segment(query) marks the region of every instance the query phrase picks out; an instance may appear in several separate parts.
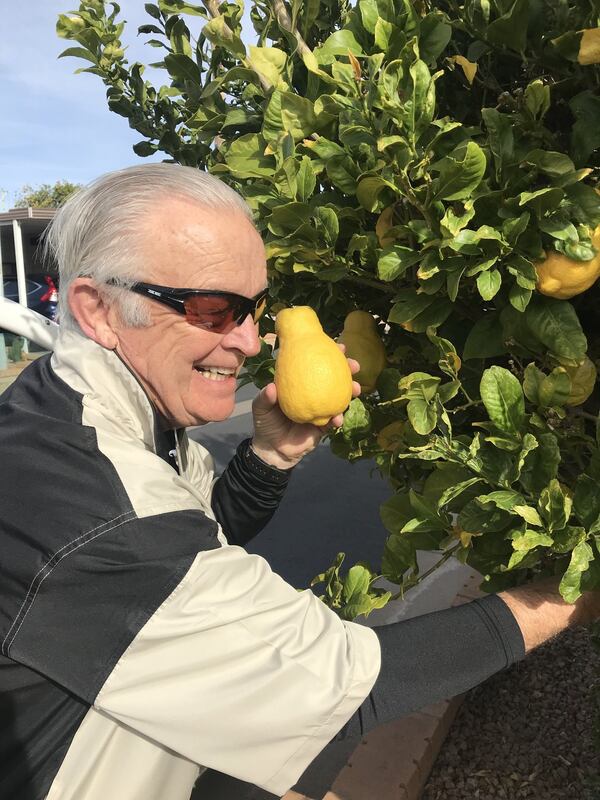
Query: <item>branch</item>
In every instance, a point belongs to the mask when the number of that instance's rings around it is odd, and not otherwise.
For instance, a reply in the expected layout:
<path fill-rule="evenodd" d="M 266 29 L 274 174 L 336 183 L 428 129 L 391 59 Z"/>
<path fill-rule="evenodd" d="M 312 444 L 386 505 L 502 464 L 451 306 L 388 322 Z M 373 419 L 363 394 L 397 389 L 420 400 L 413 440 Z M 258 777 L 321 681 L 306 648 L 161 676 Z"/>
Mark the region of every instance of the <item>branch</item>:
<path fill-rule="evenodd" d="M 301 56 L 312 52 L 304 40 L 297 28 L 293 26 L 292 21 L 286 8 L 283 0 L 273 0 L 273 6 L 278 23 L 280 27 L 289 32 L 295 37 L 298 45 L 298 51 Z"/>

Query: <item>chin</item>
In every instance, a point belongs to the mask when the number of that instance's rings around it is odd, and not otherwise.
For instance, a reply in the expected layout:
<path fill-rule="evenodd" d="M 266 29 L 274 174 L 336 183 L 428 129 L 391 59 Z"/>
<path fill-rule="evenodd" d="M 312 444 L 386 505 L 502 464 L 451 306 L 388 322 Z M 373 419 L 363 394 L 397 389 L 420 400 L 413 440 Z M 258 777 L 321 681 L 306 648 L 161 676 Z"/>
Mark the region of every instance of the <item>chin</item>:
<path fill-rule="evenodd" d="M 235 406 L 235 399 L 228 403 L 221 403 L 212 405 L 208 408 L 204 408 L 193 413 L 193 418 L 195 420 L 187 425 L 203 425 L 212 422 L 222 422 L 229 418 L 233 413 Z"/>

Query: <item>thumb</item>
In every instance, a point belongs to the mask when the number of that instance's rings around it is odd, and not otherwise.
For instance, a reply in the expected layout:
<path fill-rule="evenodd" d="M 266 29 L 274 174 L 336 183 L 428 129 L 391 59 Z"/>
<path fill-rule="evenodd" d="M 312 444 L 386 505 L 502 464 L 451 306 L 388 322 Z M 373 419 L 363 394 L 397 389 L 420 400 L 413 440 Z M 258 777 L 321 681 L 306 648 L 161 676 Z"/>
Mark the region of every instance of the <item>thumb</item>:
<path fill-rule="evenodd" d="M 262 389 L 253 401 L 252 405 L 254 413 L 259 414 L 265 414 L 270 412 L 277 403 L 277 391 L 274 383 L 270 383 Z"/>

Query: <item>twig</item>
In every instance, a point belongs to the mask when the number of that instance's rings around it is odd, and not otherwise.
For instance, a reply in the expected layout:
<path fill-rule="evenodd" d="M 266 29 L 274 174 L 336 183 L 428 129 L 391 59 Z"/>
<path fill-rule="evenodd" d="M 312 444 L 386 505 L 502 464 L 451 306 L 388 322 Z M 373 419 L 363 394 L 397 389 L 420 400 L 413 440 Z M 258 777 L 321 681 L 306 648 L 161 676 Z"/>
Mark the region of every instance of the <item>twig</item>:
<path fill-rule="evenodd" d="M 431 568 L 421 575 L 418 576 L 414 579 L 408 581 L 406 585 L 403 584 L 400 591 L 390 599 L 395 600 L 402 598 L 407 589 L 412 588 L 424 580 L 435 571 L 452 556 L 462 545 L 458 544 L 445 552 L 439 561 L 434 564 Z"/>

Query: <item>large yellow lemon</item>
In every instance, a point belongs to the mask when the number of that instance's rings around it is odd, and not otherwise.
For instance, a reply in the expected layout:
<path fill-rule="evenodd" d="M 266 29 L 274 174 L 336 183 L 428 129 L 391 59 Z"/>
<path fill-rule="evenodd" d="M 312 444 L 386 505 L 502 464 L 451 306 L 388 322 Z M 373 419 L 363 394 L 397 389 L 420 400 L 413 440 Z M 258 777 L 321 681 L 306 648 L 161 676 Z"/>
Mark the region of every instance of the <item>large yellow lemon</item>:
<path fill-rule="evenodd" d="M 360 371 L 356 374 L 354 379 L 360 383 L 362 391 L 367 394 L 374 391 L 378 376 L 387 364 L 385 348 L 379 335 L 375 321 L 371 314 L 365 311 L 357 310 L 349 313 L 345 319 L 343 331 L 338 340 L 346 346 L 346 356 L 357 360 L 360 365 Z"/>
<path fill-rule="evenodd" d="M 279 350 L 276 362 L 274 379 L 277 389 L 279 404 L 283 412 L 290 420 L 300 423 L 310 423 L 320 426 L 325 425 L 332 417 L 346 410 L 352 397 L 352 375 L 346 358 L 333 339 L 324 332 L 316 314 L 309 306 L 300 306 L 281 310 L 276 318 L 275 328 L 279 341 Z"/>
<path fill-rule="evenodd" d="M 538 278 L 537 288 L 542 294 L 559 299 L 569 299 L 589 289 L 600 276 L 600 252 L 595 257 L 588 261 L 577 261 L 555 251 L 551 251 L 544 260 L 535 265 Z M 598 226 L 592 237 L 592 242 L 596 249 L 600 250 L 600 226 Z"/>

